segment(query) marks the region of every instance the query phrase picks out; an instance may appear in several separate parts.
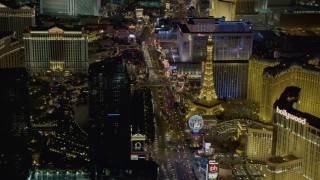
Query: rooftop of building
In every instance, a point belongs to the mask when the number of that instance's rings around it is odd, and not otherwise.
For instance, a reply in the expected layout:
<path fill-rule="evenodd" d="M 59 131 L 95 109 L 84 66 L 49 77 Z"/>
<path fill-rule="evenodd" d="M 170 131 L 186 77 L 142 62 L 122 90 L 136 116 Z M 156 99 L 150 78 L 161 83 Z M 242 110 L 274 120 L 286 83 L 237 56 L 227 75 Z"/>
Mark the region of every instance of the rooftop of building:
<path fill-rule="evenodd" d="M 106 85 L 112 88 L 129 87 L 130 85 L 130 81 L 128 73 L 126 67 L 123 63 L 122 60 L 122 56 L 116 56 L 114 57 L 109 57 L 103 61 L 97 62 L 90 64 L 89 69 L 89 79 L 98 76 L 100 76 L 100 74 L 108 79 Z"/>
<path fill-rule="evenodd" d="M 267 39 L 279 39 L 279 35 L 278 35 L 272 30 L 255 30 L 255 32 L 253 34 L 253 40 L 256 41 L 263 41 Z"/>
<path fill-rule="evenodd" d="M 320 36 L 320 25 L 317 29 L 317 27 L 313 28 L 303 28 L 303 25 L 301 29 L 301 27 L 293 28 L 280 28 L 279 30 L 283 33 L 287 35 L 290 35 L 292 38 L 292 36 L 296 38 L 297 37 L 301 37 L 305 38 L 309 36 L 309 37 L 313 37 Z M 319 16 L 320 18 L 320 13 Z"/>
<path fill-rule="evenodd" d="M 302 112 L 298 110 L 293 108 L 293 104 L 298 102 L 299 101 L 300 93 L 301 88 L 294 86 L 288 86 L 290 87 L 286 87 L 283 93 L 281 94 L 279 99 L 275 101 L 274 105 L 273 106 L 274 108 L 279 107 L 280 109 L 284 109 L 289 113 L 296 116 L 301 118 L 305 118 L 307 123 L 311 126 L 316 128 L 319 129 L 320 129 L 320 118 L 304 112 Z M 319 136 L 320 136 L 320 134 L 315 134 Z"/>
<path fill-rule="evenodd" d="M 290 69 L 291 67 L 296 66 L 297 66 L 305 70 L 319 74 L 320 74 L 320 68 L 317 67 L 317 66 L 309 64 L 307 60 L 303 58 L 295 58 L 285 57 L 279 62 L 281 63 L 275 66 L 265 68 L 263 74 L 266 75 L 275 77 L 276 76 Z"/>
<path fill-rule="evenodd" d="M 119 64 L 122 64 L 122 57 L 120 56 L 116 56 L 114 57 L 109 57 L 106 59 L 99 62 L 97 62 L 90 64 L 89 69 L 89 74 L 93 74 L 106 73 L 110 72 L 111 73 L 115 71 L 115 68 L 113 68 Z"/>
<path fill-rule="evenodd" d="M 187 17 L 186 21 L 185 19 L 186 24 L 197 24 L 197 22 L 198 22 L 202 23 L 200 22 L 206 21 L 213 22 L 215 24 L 237 24 L 250 25 L 251 23 L 247 21 L 243 20 L 244 21 L 225 21 L 225 17 L 217 18 L 210 16 L 208 17 Z"/>
<path fill-rule="evenodd" d="M 178 25 L 180 21 L 179 19 L 167 18 L 163 18 L 159 19 L 155 25 L 156 29 L 157 27 L 161 27 L 163 25 L 165 27 L 177 27 L 177 25 Z"/>
<path fill-rule="evenodd" d="M 2 39 L 9 36 L 13 36 L 14 35 L 14 31 L 0 31 L 0 39 Z"/>
<path fill-rule="evenodd" d="M 179 28 L 180 28 L 181 32 L 186 33 L 197 33 L 206 34 L 210 33 L 214 34 L 225 33 L 252 33 L 253 31 L 252 27 L 247 30 L 243 27 L 242 30 L 232 30 L 234 29 L 227 27 L 229 28 L 219 28 L 221 29 L 217 28 L 215 31 L 210 32 L 206 32 L 190 31 L 187 25 L 185 24 L 178 24 Z M 227 23 L 232 21 L 228 21 L 228 22 L 223 25 L 228 25 Z M 218 26 L 218 24 L 215 25 Z"/>
<path fill-rule="evenodd" d="M 269 125 L 266 125 L 261 123 L 257 124 L 259 123 L 253 123 L 249 125 L 248 128 L 257 129 L 269 131 L 272 131 L 273 130 L 273 126 Z"/>
<path fill-rule="evenodd" d="M 251 61 L 257 61 L 264 62 L 273 63 L 280 62 L 280 59 L 273 59 L 262 57 L 258 55 L 251 55 L 250 59 L 248 60 Z"/>
<path fill-rule="evenodd" d="M 274 156 L 269 158 L 268 161 L 272 163 L 283 163 L 288 162 L 299 159 L 295 156 L 293 155 L 287 155 L 285 156 Z"/>
<path fill-rule="evenodd" d="M 69 25 L 71 26 L 64 25 L 57 23 L 52 24 L 54 25 L 46 26 L 42 26 L 30 27 L 27 31 L 27 32 L 34 31 L 47 31 L 53 28 L 58 28 L 63 30 L 64 31 L 83 31 L 84 29 L 84 27 L 80 26 L 73 26 Z"/>
<path fill-rule="evenodd" d="M 11 9 L 25 9 L 25 7 L 32 8 L 34 8 L 34 5 L 30 3 L 22 5 L 17 4 L 15 1 L 12 1 L 0 0 L 0 9 L 4 8 Z"/>

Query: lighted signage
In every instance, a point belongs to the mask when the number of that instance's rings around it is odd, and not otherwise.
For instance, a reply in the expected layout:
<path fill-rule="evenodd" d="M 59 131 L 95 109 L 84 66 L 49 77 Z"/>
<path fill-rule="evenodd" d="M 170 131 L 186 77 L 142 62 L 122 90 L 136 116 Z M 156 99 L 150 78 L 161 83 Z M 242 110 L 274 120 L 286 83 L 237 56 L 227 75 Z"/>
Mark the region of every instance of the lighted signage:
<path fill-rule="evenodd" d="M 131 155 L 131 160 L 138 160 L 139 158 L 139 156 L 137 155 Z"/>
<path fill-rule="evenodd" d="M 202 147 L 203 138 L 202 135 L 198 134 L 192 134 L 191 137 L 191 142 L 190 147 L 194 149 L 201 149 Z"/>
<path fill-rule="evenodd" d="M 208 176 L 209 180 L 214 179 L 216 179 L 218 176 L 219 167 L 219 163 L 215 160 L 209 160 L 208 167 Z"/>
<path fill-rule="evenodd" d="M 202 65 L 202 73 L 206 72 L 205 71 L 205 62 L 203 60 Z"/>
<path fill-rule="evenodd" d="M 132 141 L 132 151 L 144 151 L 144 141 Z"/>
<path fill-rule="evenodd" d="M 300 123 L 303 124 L 307 123 L 306 122 L 306 119 L 305 118 L 301 118 L 289 113 L 284 109 L 280 110 L 282 109 L 278 109 L 280 108 L 277 106 L 276 111 L 277 113 L 282 115 L 285 116 L 286 119 L 290 119 Z"/>
<path fill-rule="evenodd" d="M 202 117 L 198 115 L 195 115 L 191 117 L 190 118 L 188 122 L 189 127 L 193 130 L 193 132 L 197 133 L 202 128 L 204 124 Z"/>
<path fill-rule="evenodd" d="M 134 150 L 138 151 L 142 149 L 142 145 L 141 142 L 135 142 L 134 146 Z"/>
<path fill-rule="evenodd" d="M 133 25 L 128 26 L 129 29 L 133 29 L 137 28 Z"/>
<path fill-rule="evenodd" d="M 208 169 L 209 173 L 218 173 L 218 163 L 211 163 L 213 164 L 209 164 L 209 168 Z"/>

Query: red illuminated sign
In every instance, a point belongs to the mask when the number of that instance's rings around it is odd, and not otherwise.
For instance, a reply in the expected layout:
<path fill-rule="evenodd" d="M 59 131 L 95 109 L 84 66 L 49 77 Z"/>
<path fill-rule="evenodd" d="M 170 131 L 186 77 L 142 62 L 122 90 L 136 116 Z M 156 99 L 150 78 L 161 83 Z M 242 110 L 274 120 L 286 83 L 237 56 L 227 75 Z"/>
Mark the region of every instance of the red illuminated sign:
<path fill-rule="evenodd" d="M 136 27 L 132 25 L 128 26 L 129 29 L 135 29 Z"/>
<path fill-rule="evenodd" d="M 218 163 L 212 163 L 214 164 L 209 164 L 209 169 L 208 167 L 209 173 L 217 173 L 218 171 Z"/>
<path fill-rule="evenodd" d="M 205 71 L 205 62 L 203 60 L 202 65 L 202 73 L 206 72 Z"/>
<path fill-rule="evenodd" d="M 192 135 L 192 140 L 197 141 L 199 141 L 201 137 L 200 135 Z"/>

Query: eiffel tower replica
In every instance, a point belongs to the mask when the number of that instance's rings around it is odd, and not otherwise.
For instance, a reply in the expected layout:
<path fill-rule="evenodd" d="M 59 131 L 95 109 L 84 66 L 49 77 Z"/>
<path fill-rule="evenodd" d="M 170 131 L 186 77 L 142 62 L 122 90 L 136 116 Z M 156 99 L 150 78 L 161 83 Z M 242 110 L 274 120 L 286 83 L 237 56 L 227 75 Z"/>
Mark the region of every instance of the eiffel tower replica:
<path fill-rule="evenodd" d="M 217 98 L 216 92 L 214 87 L 213 68 L 212 57 L 213 43 L 211 35 L 208 37 L 207 50 L 207 56 L 205 64 L 204 77 L 204 79 L 200 93 L 189 105 L 188 103 L 188 109 L 189 111 L 187 115 L 186 114 L 186 118 L 188 121 L 190 117 L 194 115 L 216 115 L 223 112 L 224 110 L 222 106 L 221 107 L 221 103 Z"/>

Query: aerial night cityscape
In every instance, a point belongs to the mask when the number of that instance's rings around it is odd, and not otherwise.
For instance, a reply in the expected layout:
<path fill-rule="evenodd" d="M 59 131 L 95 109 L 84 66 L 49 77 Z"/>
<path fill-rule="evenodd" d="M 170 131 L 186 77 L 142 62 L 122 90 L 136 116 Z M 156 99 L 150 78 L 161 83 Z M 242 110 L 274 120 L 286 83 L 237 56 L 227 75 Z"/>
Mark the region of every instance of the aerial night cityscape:
<path fill-rule="evenodd" d="M 320 0 L 0 0 L 0 170 L 0 180 L 320 180 Z"/>

